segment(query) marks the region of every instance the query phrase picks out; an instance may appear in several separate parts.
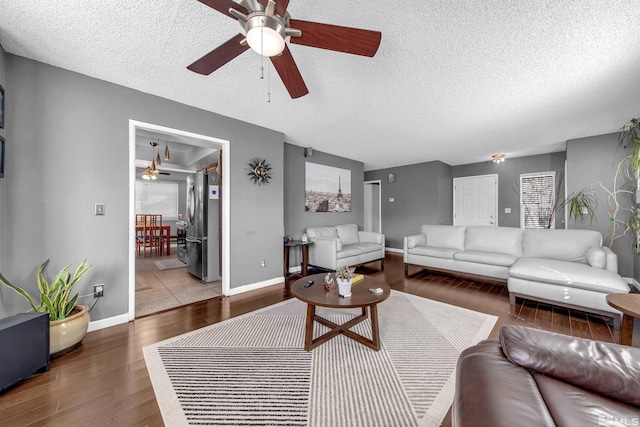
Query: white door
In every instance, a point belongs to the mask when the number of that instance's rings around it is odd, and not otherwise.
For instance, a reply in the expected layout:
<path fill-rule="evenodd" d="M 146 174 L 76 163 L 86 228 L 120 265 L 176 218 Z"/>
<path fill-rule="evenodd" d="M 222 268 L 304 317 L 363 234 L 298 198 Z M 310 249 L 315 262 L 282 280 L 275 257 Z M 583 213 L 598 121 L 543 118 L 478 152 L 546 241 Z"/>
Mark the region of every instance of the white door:
<path fill-rule="evenodd" d="M 478 176 L 458 178 L 454 178 L 454 203 L 453 210 L 454 214 L 453 223 L 455 225 L 467 226 L 472 225 L 498 226 L 497 221 L 497 197 L 498 175 L 485 175 L 483 176 Z"/>
<path fill-rule="evenodd" d="M 381 233 L 381 199 L 380 195 L 381 189 L 381 181 L 377 180 L 378 181 L 366 181 L 364 184 L 364 218 L 363 231 L 371 231 Z"/>

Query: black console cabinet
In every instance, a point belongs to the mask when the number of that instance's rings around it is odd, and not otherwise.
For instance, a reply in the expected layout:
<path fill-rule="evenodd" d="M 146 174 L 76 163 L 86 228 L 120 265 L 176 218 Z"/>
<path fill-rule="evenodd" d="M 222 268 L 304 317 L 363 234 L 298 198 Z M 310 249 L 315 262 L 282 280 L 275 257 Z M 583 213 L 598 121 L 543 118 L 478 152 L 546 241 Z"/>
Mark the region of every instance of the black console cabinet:
<path fill-rule="evenodd" d="M 0 393 L 21 380 L 33 374 L 49 371 L 50 359 L 49 313 L 22 313 L 0 320 Z"/>

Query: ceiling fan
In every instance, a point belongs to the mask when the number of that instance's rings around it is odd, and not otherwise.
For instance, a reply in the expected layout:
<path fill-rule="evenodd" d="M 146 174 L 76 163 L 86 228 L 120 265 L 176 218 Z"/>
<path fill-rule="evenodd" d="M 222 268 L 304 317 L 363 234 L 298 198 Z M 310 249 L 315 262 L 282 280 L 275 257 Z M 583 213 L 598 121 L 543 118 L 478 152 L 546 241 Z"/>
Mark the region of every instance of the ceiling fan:
<path fill-rule="evenodd" d="M 243 0 L 239 3 L 229 0 L 197 0 L 202 3 L 236 20 L 245 31 L 245 35 L 238 34 L 187 67 L 189 70 L 205 75 L 210 74 L 250 48 L 262 55 L 270 57 L 271 61 L 292 98 L 297 98 L 305 95 L 309 92 L 289 49 L 285 42 L 286 37 L 291 37 L 288 42 L 324 49 L 370 57 L 374 56 L 380 44 L 382 34 L 380 32 L 292 19 L 287 11 L 289 0 Z"/>

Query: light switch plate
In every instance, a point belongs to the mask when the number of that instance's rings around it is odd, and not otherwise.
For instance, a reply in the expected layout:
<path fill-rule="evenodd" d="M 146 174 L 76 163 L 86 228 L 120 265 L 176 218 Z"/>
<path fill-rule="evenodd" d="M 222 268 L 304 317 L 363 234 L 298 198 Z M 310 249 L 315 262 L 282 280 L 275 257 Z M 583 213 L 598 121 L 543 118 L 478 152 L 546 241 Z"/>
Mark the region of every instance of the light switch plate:
<path fill-rule="evenodd" d="M 505 208 L 504 211 L 505 214 L 510 214 L 511 212 L 511 208 Z"/>
<path fill-rule="evenodd" d="M 96 216 L 101 215 L 105 215 L 104 206 L 104 204 L 100 203 L 96 203 L 94 206 L 95 210 L 95 214 Z"/>

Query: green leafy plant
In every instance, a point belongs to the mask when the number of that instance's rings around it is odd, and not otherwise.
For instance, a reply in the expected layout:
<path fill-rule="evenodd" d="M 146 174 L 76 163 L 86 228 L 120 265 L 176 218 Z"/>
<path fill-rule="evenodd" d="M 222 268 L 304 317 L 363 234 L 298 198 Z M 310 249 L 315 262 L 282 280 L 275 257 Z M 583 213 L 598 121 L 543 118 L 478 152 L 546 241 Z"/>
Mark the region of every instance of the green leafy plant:
<path fill-rule="evenodd" d="M 336 278 L 338 278 L 342 280 L 348 280 L 352 279 L 355 275 L 355 267 L 344 266 L 346 267 L 342 267 L 336 271 Z"/>
<path fill-rule="evenodd" d="M 71 296 L 72 289 L 79 279 L 83 277 L 90 267 L 85 260 L 80 264 L 72 276 L 70 273 L 71 264 L 65 266 L 53 279 L 50 284 L 44 276 L 43 271 L 49 261 L 49 259 L 37 268 L 38 277 L 37 282 L 40 295 L 40 302 L 38 305 L 27 291 L 10 283 L 1 273 L 0 276 L 0 283 L 10 288 L 27 300 L 35 312 L 49 313 L 51 321 L 63 319 L 71 313 L 78 297 L 78 294 Z"/>
<path fill-rule="evenodd" d="M 598 200 L 592 193 L 588 193 L 586 189 L 582 189 L 576 193 L 573 193 L 567 197 L 567 199 L 560 204 L 559 209 L 563 209 L 568 206 L 568 214 L 570 218 L 577 222 L 584 222 L 588 217 L 591 224 L 596 217 L 595 211 L 598 205 Z"/>

